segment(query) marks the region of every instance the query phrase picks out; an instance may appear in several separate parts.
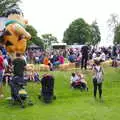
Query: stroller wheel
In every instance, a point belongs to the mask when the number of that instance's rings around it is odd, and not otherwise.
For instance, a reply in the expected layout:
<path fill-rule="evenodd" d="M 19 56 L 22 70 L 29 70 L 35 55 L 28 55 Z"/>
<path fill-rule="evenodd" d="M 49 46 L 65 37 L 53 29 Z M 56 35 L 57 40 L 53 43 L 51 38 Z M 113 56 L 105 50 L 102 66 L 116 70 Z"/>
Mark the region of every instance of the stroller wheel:
<path fill-rule="evenodd" d="M 25 105 L 21 105 L 21 108 L 25 108 Z"/>
<path fill-rule="evenodd" d="M 32 106 L 33 104 L 31 100 L 29 102 L 28 100 L 28 105 Z"/>
<path fill-rule="evenodd" d="M 23 104 L 22 103 L 21 108 L 25 108 L 25 105 Z"/>

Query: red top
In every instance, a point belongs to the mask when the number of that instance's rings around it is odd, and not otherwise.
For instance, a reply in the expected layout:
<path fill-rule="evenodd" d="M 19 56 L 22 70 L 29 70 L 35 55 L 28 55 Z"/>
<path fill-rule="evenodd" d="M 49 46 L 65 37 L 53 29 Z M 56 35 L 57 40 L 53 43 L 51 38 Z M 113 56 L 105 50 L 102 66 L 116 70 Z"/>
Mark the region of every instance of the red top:
<path fill-rule="evenodd" d="M 3 70 L 4 68 L 4 60 L 2 56 L 0 56 L 0 70 Z"/>

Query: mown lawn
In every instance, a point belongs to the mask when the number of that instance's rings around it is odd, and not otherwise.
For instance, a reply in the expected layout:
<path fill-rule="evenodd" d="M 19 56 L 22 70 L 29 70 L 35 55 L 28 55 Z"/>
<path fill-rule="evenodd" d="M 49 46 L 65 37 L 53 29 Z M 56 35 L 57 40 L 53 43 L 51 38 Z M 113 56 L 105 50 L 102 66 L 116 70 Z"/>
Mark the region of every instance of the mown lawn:
<path fill-rule="evenodd" d="M 105 67 L 105 79 L 103 87 L 103 97 L 104 101 L 102 102 L 97 99 L 96 102 L 93 98 L 93 92 L 92 94 L 93 89 L 92 85 L 91 74 L 90 72 L 83 72 L 85 73 L 85 77 L 88 82 L 89 90 L 89 92 L 81 92 L 78 90 L 74 90 L 70 88 L 69 81 L 70 76 L 71 72 L 61 72 L 57 71 L 52 73 L 55 77 L 55 93 L 57 97 L 57 99 L 50 104 L 45 104 L 38 100 L 38 94 L 40 90 L 40 85 L 36 83 L 29 83 L 27 87 L 28 92 L 31 98 L 34 103 L 34 106 L 29 106 L 24 109 L 20 108 L 20 106 L 11 106 L 6 99 L 0 100 L 0 120 L 120 120 L 120 69 L 111 68 L 109 67 Z M 4 87 L 5 97 L 5 98 L 11 95 L 9 91 L 10 91 L 8 87 Z M 44 73 L 40 73 L 40 75 L 42 74 Z"/>

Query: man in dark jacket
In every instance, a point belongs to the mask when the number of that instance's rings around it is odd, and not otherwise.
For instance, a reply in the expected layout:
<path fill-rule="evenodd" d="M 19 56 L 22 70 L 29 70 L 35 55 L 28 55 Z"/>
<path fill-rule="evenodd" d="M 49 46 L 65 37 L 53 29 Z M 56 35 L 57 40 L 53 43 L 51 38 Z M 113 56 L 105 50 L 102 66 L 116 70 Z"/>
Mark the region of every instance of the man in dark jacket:
<path fill-rule="evenodd" d="M 82 47 L 81 50 L 82 55 L 81 64 L 81 69 L 85 68 L 85 71 L 87 69 L 87 65 L 88 57 L 89 49 L 87 45 L 86 45 Z"/>

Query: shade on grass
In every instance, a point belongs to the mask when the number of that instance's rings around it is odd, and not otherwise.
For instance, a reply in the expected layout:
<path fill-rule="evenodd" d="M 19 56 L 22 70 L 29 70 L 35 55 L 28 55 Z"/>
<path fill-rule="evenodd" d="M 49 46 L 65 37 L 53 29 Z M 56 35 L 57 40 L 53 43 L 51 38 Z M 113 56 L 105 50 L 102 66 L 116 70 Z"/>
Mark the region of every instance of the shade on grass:
<path fill-rule="evenodd" d="M 7 100 L 0 100 L 0 120 L 78 120 L 76 119 L 83 120 L 120 120 L 120 70 L 108 67 L 106 67 L 105 70 L 105 78 L 103 87 L 103 91 L 104 101 L 100 102 L 98 98 L 96 101 L 93 98 L 93 92 L 92 94 L 93 89 L 92 85 L 91 74 L 90 72 L 85 72 L 85 77 L 88 82 L 89 90 L 89 92 L 81 92 L 78 90 L 74 90 L 70 88 L 69 81 L 70 76 L 71 72 L 61 72 L 57 71 L 52 73 L 55 77 L 55 93 L 57 97 L 57 98 L 53 103 L 49 104 L 45 104 L 40 101 L 37 96 L 38 96 L 40 89 L 40 85 L 36 83 L 29 83 L 27 87 L 28 92 L 31 98 L 34 103 L 34 106 L 29 106 L 24 109 L 22 109 L 18 106 L 13 106 L 9 105 Z M 4 87 L 5 97 L 7 97 L 10 95 L 10 91 L 8 87 Z M 44 73 L 40 73 L 40 75 L 42 74 Z"/>

